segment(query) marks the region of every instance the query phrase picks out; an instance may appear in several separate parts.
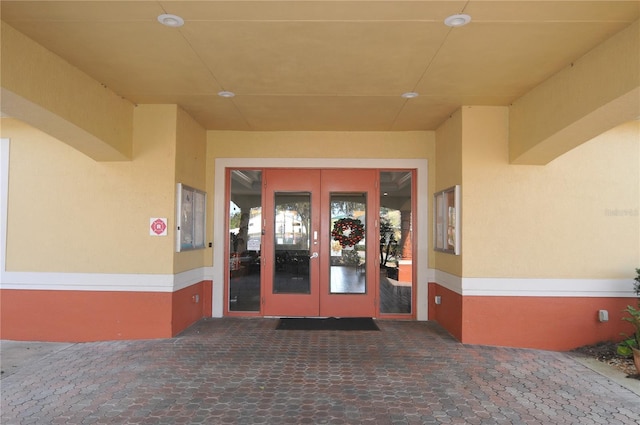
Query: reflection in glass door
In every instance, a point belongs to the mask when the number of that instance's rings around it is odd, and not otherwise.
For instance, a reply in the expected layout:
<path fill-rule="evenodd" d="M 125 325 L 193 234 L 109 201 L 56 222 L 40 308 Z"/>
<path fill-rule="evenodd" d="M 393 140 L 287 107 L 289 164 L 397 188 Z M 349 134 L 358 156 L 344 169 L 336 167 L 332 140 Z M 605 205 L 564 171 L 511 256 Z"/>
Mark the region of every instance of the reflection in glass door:
<path fill-rule="evenodd" d="M 310 192 L 275 192 L 274 231 L 274 254 L 273 293 L 286 294 L 311 294 L 310 268 L 310 256 L 311 196 Z"/>
<path fill-rule="evenodd" d="M 258 170 L 231 170 L 229 176 L 229 195 L 230 199 L 228 225 L 229 240 L 228 253 L 229 270 L 228 275 L 227 308 L 229 312 L 260 312 L 261 276 L 262 192 L 262 172 Z"/>
<path fill-rule="evenodd" d="M 380 224 L 379 228 L 380 294 L 380 314 L 412 314 L 412 309 L 414 292 L 413 287 L 413 225 L 412 221 L 413 215 L 412 187 L 413 175 L 412 170 L 380 171 L 380 201 L 379 216 Z"/>
<path fill-rule="evenodd" d="M 330 270 L 330 285 L 329 290 L 331 294 L 362 294 L 367 292 L 365 267 L 366 263 L 366 234 L 365 230 L 366 216 L 366 193 L 331 193 L 330 198 L 331 221 Z"/>

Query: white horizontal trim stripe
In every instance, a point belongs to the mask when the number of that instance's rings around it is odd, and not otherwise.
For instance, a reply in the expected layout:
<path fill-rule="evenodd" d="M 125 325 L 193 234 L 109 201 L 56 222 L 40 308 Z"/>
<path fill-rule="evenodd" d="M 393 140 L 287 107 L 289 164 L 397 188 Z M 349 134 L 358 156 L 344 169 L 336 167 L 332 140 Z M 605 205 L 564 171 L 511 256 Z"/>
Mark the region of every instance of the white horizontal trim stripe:
<path fill-rule="evenodd" d="M 462 279 L 459 277 L 436 269 L 434 273 L 434 281 L 441 286 L 449 290 L 462 295 Z"/>
<path fill-rule="evenodd" d="M 507 296 L 562 297 L 635 297 L 633 290 L 633 281 L 629 279 L 544 279 L 534 278 L 530 279 L 512 278 L 462 278 L 463 296 Z"/>
<path fill-rule="evenodd" d="M 90 291 L 129 291 L 152 292 L 173 292 L 173 275 L 149 274 L 110 274 L 88 273 L 58 273 L 36 272 L 4 272 L 2 280 L 2 289 L 43 290 L 67 290 Z"/>
<path fill-rule="evenodd" d="M 463 278 L 435 269 L 434 282 L 447 289 L 464 296 L 502 296 L 525 297 L 598 297 L 609 298 L 613 297 L 632 298 L 636 296 L 633 290 L 633 280 L 629 279 L 572 279 L 510 278 Z"/>
<path fill-rule="evenodd" d="M 89 273 L 57 273 L 35 272 L 6 272 L 2 273 L 1 289 L 31 290 L 57 290 L 133 292 L 174 292 L 198 283 L 205 279 L 205 268 L 198 268 L 173 275 L 169 274 L 111 274 Z"/>
<path fill-rule="evenodd" d="M 202 280 L 213 280 L 214 276 L 214 268 L 212 267 L 204 267 L 203 270 L 204 275 L 204 279 Z"/>
<path fill-rule="evenodd" d="M 199 268 L 183 272 L 177 274 L 173 276 L 173 292 L 177 291 L 198 283 L 205 280 L 205 268 Z"/>
<path fill-rule="evenodd" d="M 634 298 L 633 281 L 629 279 L 534 279 L 512 278 L 462 278 L 438 270 L 428 269 L 429 280 L 434 282 L 447 289 L 464 296 L 562 297 L 599 297 L 608 298 L 613 297 Z M 54 290 L 144 292 L 175 292 L 205 280 L 212 280 L 214 275 L 213 267 L 204 267 L 179 273 L 175 275 L 165 274 L 119 274 L 73 273 L 9 272 L 4 272 L 0 289 L 35 290 Z"/>

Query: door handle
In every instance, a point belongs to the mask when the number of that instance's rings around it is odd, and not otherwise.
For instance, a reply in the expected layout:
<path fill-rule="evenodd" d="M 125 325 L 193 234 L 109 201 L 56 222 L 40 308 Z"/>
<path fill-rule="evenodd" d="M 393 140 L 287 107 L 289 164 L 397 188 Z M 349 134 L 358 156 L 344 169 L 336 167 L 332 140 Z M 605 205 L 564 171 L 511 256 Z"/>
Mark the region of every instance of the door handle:
<path fill-rule="evenodd" d="M 310 255 L 310 259 L 317 258 L 319 257 L 318 252 L 313 252 L 311 256 Z"/>

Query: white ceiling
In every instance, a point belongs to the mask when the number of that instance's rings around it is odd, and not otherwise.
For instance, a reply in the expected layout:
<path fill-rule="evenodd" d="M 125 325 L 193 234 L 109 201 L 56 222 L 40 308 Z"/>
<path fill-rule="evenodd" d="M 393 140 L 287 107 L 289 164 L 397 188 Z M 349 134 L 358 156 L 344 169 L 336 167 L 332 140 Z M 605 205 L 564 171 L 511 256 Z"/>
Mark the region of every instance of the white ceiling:
<path fill-rule="evenodd" d="M 457 0 L 416 0 L 400 1 L 370 0 L 140 1 L 0 1 L 1 19 L 133 103 L 177 103 L 207 129 L 234 130 L 319 130 L 376 131 L 433 130 L 461 105 L 507 105 L 640 17 L 640 1 Z M 472 23 L 458 29 L 445 26 L 443 22 L 447 16 L 459 13 L 470 14 Z M 180 28 L 163 27 L 156 18 L 163 13 L 179 14 L 186 22 Z M 234 98 L 222 98 L 216 94 L 224 89 L 236 93 Z M 417 99 L 403 99 L 402 92 L 419 92 Z"/>

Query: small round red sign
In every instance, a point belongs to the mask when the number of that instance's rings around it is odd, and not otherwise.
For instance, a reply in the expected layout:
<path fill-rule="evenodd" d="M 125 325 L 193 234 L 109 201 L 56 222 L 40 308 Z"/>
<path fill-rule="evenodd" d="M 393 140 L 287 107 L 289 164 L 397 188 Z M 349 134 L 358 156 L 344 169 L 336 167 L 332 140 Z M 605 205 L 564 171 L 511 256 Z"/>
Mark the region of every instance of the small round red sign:
<path fill-rule="evenodd" d="M 151 229 L 155 234 L 160 235 L 164 233 L 167 227 L 165 222 L 161 219 L 157 219 L 151 223 Z"/>

